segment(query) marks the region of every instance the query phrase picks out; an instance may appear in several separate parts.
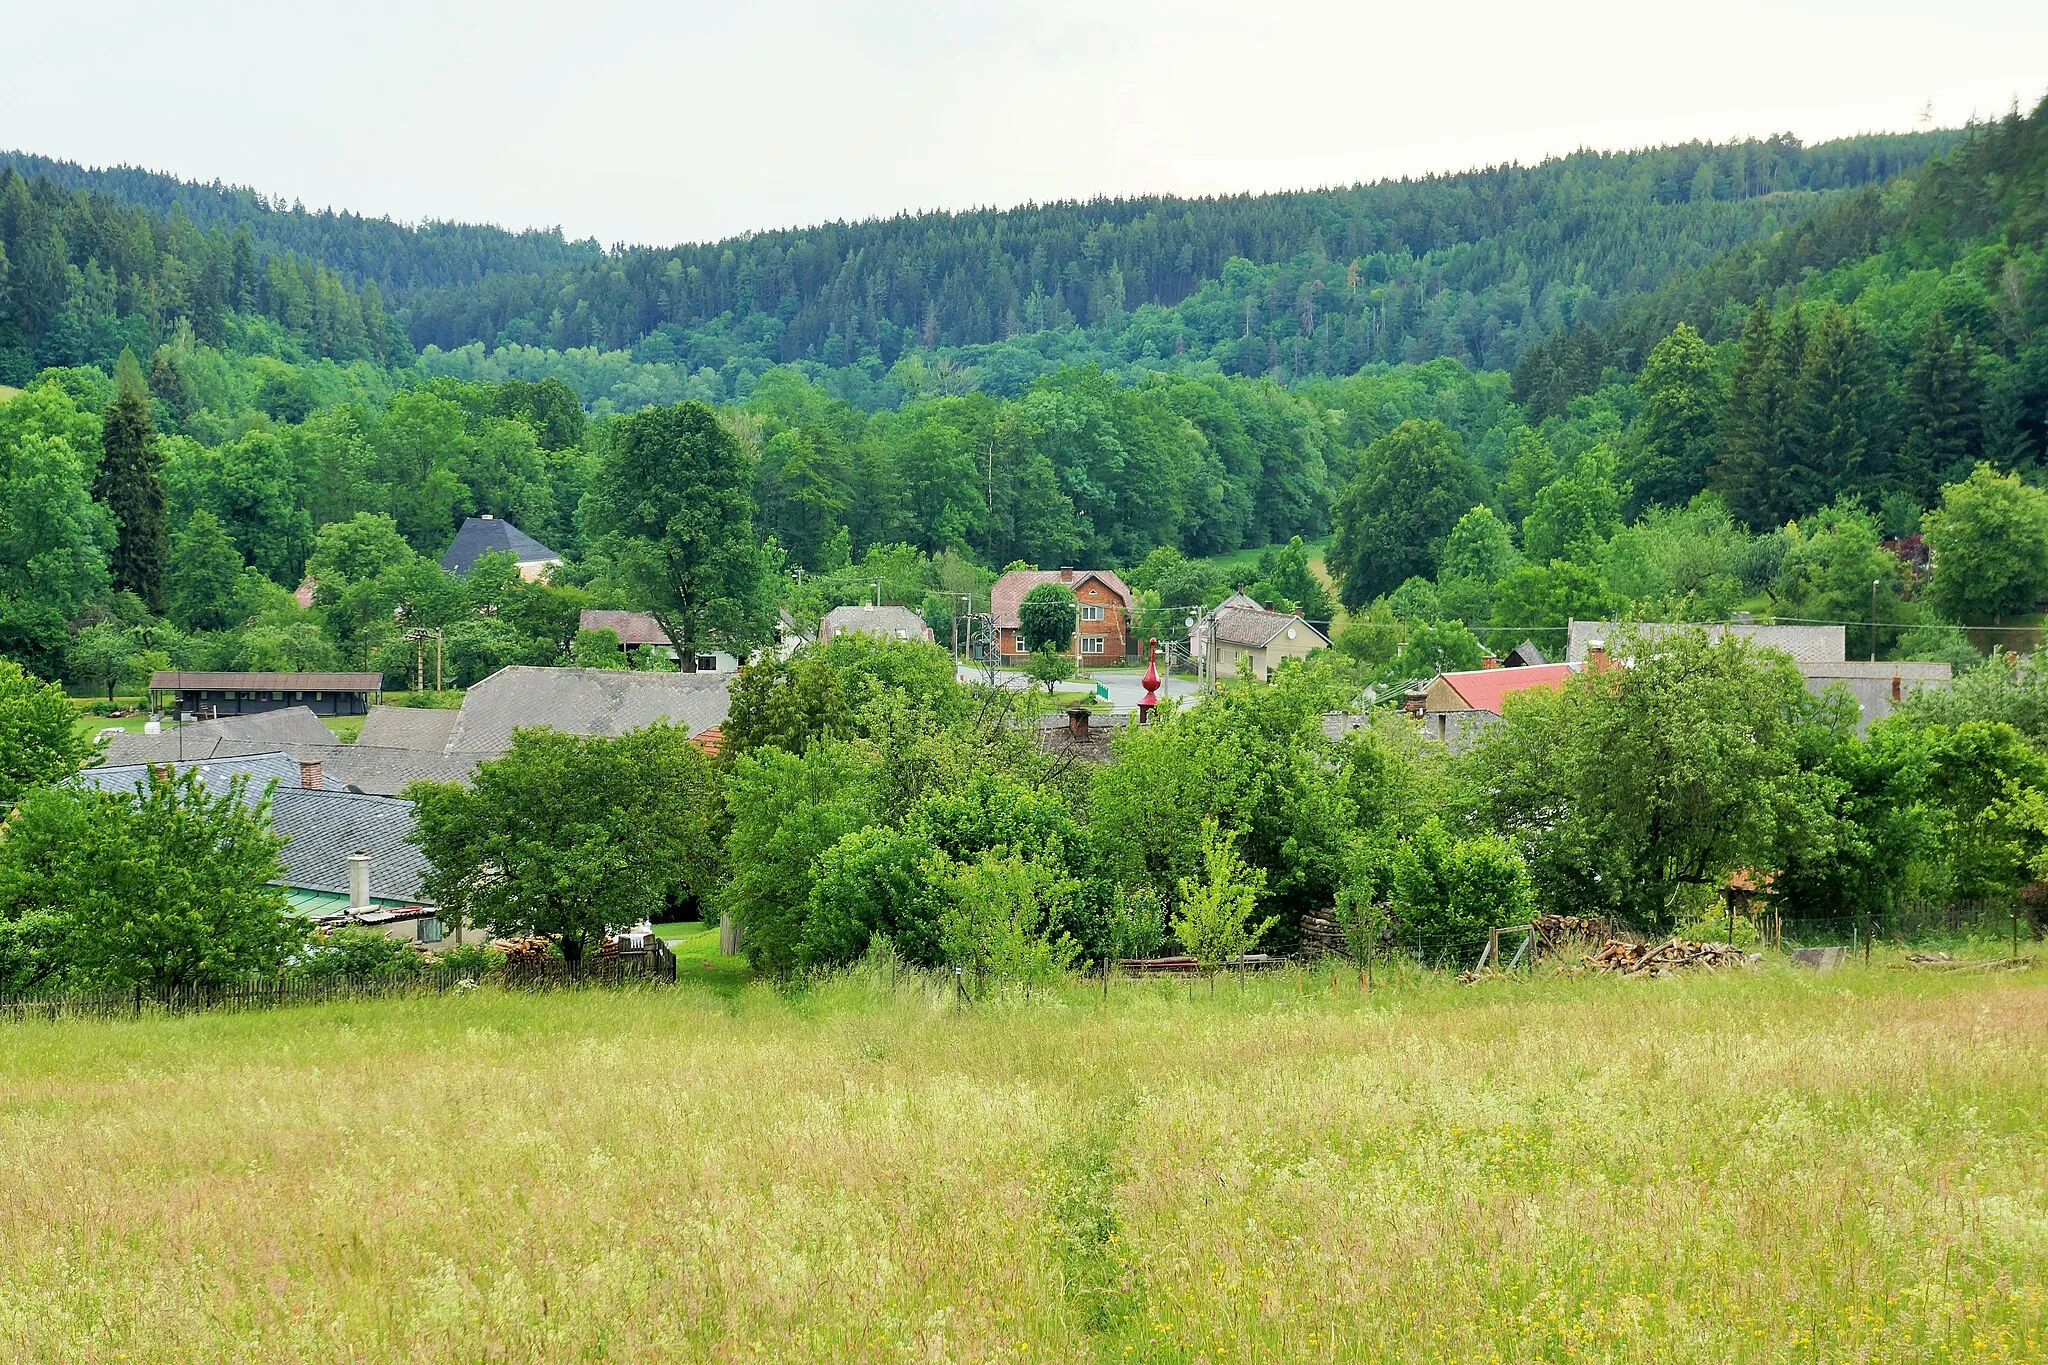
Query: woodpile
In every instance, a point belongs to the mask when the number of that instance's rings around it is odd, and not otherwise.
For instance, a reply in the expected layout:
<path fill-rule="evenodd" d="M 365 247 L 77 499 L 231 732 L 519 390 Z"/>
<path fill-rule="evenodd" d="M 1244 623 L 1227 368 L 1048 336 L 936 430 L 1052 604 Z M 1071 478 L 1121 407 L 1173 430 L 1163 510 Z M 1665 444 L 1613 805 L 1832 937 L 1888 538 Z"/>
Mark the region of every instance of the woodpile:
<path fill-rule="evenodd" d="M 491 940 L 490 948 L 503 954 L 508 966 L 544 966 L 550 959 L 550 941 L 543 936 L 534 935 Z"/>
<path fill-rule="evenodd" d="M 1700 968 L 1711 970 L 1727 966 L 1743 966 L 1757 961 L 1758 957 L 1727 943 L 1697 942 L 1673 938 L 1655 946 L 1611 939 L 1601 949 L 1585 958 L 1580 970 L 1614 971 L 1626 976 L 1666 976 L 1681 970 Z"/>
<path fill-rule="evenodd" d="M 1319 956 L 1349 956 L 1349 946 L 1342 928 L 1330 914 L 1322 912 L 1310 912 L 1304 916 L 1301 927 L 1300 947 L 1302 956 L 1312 959 Z"/>
<path fill-rule="evenodd" d="M 1576 943 L 1605 943 L 1624 939 L 1624 930 L 1601 918 L 1551 914 L 1536 917 L 1533 921 L 1537 937 L 1538 955 L 1556 955 L 1569 950 Z"/>

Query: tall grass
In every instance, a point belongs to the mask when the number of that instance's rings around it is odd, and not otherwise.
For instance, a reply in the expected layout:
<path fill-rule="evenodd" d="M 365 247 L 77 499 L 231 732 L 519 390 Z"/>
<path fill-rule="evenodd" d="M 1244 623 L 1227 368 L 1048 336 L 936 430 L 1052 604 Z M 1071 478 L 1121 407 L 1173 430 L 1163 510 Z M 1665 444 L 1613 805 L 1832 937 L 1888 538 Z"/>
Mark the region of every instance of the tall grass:
<path fill-rule="evenodd" d="M 24 1025 L 0 1035 L 0 1351 L 13 1359 L 1035 1359 L 1756 1360 L 2038 1359 L 2048 1352 L 2048 974 L 1956 979 L 1889 969 L 1879 962 L 1821 978 L 1774 967 L 1714 978 L 1450 984 L 1412 977 L 1364 997 L 1350 975 L 1276 974 L 1242 982 L 1086 983 L 962 1007 L 949 981 L 859 971 L 788 999 L 758 987 L 530 996 L 500 993 L 131 1023 Z"/>

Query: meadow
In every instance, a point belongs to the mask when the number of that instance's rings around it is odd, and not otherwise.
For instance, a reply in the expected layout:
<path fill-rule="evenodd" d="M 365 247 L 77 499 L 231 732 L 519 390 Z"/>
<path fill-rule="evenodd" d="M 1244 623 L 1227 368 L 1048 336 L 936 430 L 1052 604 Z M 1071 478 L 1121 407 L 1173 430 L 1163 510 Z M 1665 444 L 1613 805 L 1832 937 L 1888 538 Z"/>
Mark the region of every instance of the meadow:
<path fill-rule="evenodd" d="M 1564 978 L 1470 986 L 1292 972 L 1218 984 L 1077 982 L 1023 998 L 961 1005 L 947 984 L 863 968 L 793 997 L 731 980 L 638 992 L 463 996 L 112 1024 L 17 1025 L 0 1035 L 0 1356 L 48 1361 L 346 1359 L 1851 1361 L 2043 1358 L 2048 1332 L 2048 972 L 1951 976 L 1909 971 L 1884 954 L 1824 977 L 1776 966 L 1679 980 Z"/>

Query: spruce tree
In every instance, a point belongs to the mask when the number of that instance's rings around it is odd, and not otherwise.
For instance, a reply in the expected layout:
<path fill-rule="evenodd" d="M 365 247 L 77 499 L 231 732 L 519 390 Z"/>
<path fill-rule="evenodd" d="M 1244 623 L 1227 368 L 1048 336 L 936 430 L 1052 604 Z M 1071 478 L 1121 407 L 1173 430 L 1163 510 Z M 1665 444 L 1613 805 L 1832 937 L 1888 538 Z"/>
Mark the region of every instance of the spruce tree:
<path fill-rule="evenodd" d="M 101 465 L 94 487 L 94 497 L 110 509 L 118 535 L 110 564 L 114 588 L 134 593 L 154 613 L 162 613 L 166 565 L 165 494 L 161 481 L 148 395 L 136 357 L 124 349 L 115 368 L 116 395 L 104 412 Z"/>
<path fill-rule="evenodd" d="M 1741 357 L 1733 376 L 1713 485 L 1723 495 L 1733 516 L 1757 530 L 1776 524 L 1769 519 L 1773 504 L 1772 487 L 1780 433 L 1772 399 L 1775 388 L 1776 329 L 1767 300 L 1758 298 L 1741 336 Z"/>
<path fill-rule="evenodd" d="M 1963 479 L 1981 450 L 1983 391 L 1976 348 L 1967 335 L 1953 331 L 1943 311 L 1937 307 L 1929 316 L 1916 352 L 1902 376 L 1904 438 L 1897 467 L 1897 484 L 1924 507 L 1933 505 L 1943 485 Z"/>
<path fill-rule="evenodd" d="M 1762 521 L 1755 526 L 1760 530 L 1778 526 L 1793 516 L 1795 498 L 1802 495 L 1812 478 L 1803 467 L 1808 457 L 1802 446 L 1796 420 L 1797 405 L 1807 361 L 1810 337 L 1802 306 L 1795 302 L 1775 338 L 1762 402 L 1765 438 L 1763 467 L 1767 490 Z"/>
<path fill-rule="evenodd" d="M 1805 517 L 1846 492 L 1873 501 L 1884 468 L 1883 395 L 1879 361 L 1869 333 L 1831 302 L 1811 335 L 1791 406 L 1791 454 L 1781 486 L 1781 518 Z"/>

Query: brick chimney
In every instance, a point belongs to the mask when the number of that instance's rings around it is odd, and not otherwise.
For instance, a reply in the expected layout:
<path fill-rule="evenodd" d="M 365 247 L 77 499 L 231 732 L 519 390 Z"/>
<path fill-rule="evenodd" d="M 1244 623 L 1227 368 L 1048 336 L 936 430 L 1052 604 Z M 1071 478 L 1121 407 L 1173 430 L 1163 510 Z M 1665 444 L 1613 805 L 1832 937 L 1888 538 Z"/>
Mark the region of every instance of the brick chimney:
<path fill-rule="evenodd" d="M 300 761 L 300 784 L 303 789 L 317 791 L 322 789 L 322 762 L 316 761 Z"/>
<path fill-rule="evenodd" d="M 1891 682 L 1891 700 L 1896 706 L 1902 699 L 1902 680 L 1899 670 L 1895 669 Z"/>
<path fill-rule="evenodd" d="M 173 780 L 174 773 L 173 766 L 167 763 L 160 764 L 152 762 L 149 766 L 152 783 L 159 782 L 168 783 Z"/>
<path fill-rule="evenodd" d="M 1062 566 L 1059 572 L 1061 582 L 1066 583 L 1071 583 L 1074 578 L 1074 570 L 1069 566 Z"/>
<path fill-rule="evenodd" d="M 1585 663 L 1588 671 L 1603 672 L 1609 667 L 1609 660 L 1605 641 L 1596 639 L 1588 641 Z"/>
<path fill-rule="evenodd" d="M 1491 654 L 1482 656 L 1481 669 L 1498 669 L 1503 667 L 1502 662 L 1495 656 Z"/>
<path fill-rule="evenodd" d="M 1087 707 L 1073 707 L 1068 709 L 1068 726 L 1070 737 L 1078 741 L 1084 741 L 1089 738 L 1091 731 L 1091 714 Z"/>

